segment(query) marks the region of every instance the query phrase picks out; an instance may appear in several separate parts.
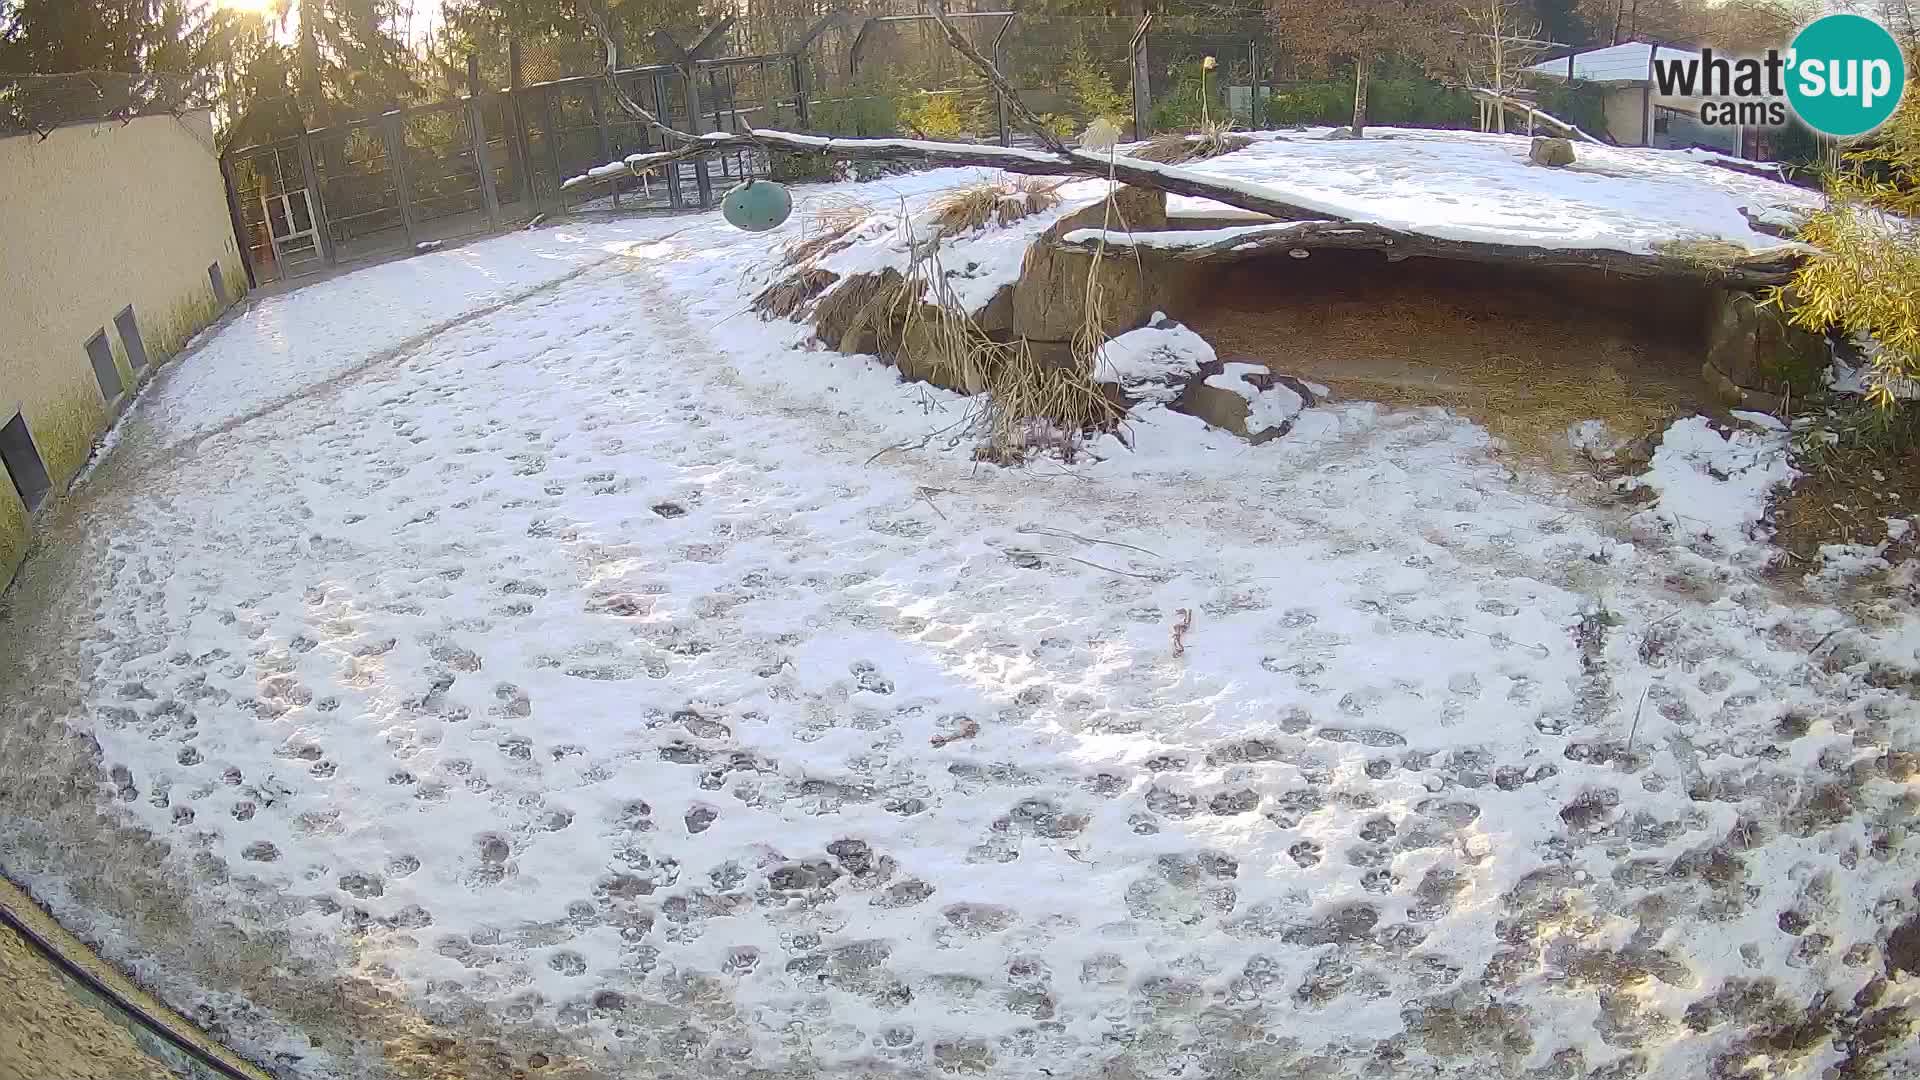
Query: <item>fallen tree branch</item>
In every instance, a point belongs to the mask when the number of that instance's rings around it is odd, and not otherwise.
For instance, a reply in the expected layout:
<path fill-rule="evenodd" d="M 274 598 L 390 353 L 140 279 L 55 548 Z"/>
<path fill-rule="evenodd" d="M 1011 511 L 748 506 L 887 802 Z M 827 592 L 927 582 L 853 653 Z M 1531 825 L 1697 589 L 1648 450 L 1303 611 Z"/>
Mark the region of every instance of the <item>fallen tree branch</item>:
<path fill-rule="evenodd" d="M 1091 249 L 1104 238 L 1107 249 L 1187 260 L 1252 258 L 1277 250 L 1306 252 L 1317 249 L 1377 250 L 1396 258 L 1423 256 L 1476 262 L 1594 268 L 1630 276 L 1687 278 L 1747 287 L 1785 284 L 1809 250 L 1796 244 L 1747 255 L 1711 260 L 1686 255 L 1536 247 L 1490 242 L 1451 240 L 1349 220 L 1329 207 L 1297 201 L 1259 184 L 1140 159 L 1069 148 L 1021 103 L 1007 79 L 951 25 L 942 0 L 934 0 L 929 7 L 951 44 L 1005 97 L 1010 111 L 1049 149 L 1039 150 L 910 139 L 846 139 L 755 128 L 743 134 L 719 132 L 696 136 L 671 127 L 631 98 L 617 81 L 617 51 L 602 0 L 579 0 L 607 55 L 604 78 L 620 108 L 677 147 L 634 155 L 564 181 L 562 190 L 623 175 L 634 175 L 683 158 L 748 149 L 819 155 L 848 160 L 904 160 L 995 168 L 1016 174 L 1102 178 L 1169 193 L 1203 198 L 1276 219 L 1276 224 L 1253 230 L 1222 230 L 1237 234 L 1197 246 L 1170 246 L 1151 233 L 1110 236 L 1097 229 L 1072 234 Z M 1574 126 L 1518 103 L 1511 103 L 1587 141 L 1599 142 Z M 1504 101 L 1492 91 L 1474 91 Z"/>
<path fill-rule="evenodd" d="M 1284 222 L 1206 231 L 1201 236 L 1220 234 L 1217 238 L 1181 245 L 1179 232 L 1104 233 L 1106 251 L 1127 250 L 1167 261 L 1233 261 L 1270 256 L 1278 252 L 1307 254 L 1315 250 L 1368 250 L 1381 252 L 1390 258 L 1429 257 L 1471 262 L 1596 269 L 1624 276 L 1692 279 L 1745 288 L 1785 284 L 1810 251 L 1803 245 L 1786 245 L 1738 256 L 1708 260 L 1692 254 L 1544 247 L 1493 242 L 1446 239 L 1368 223 L 1315 220 Z M 1084 229 L 1071 231 L 1057 243 L 1064 248 L 1090 253 L 1102 241 L 1102 230 Z"/>
<path fill-rule="evenodd" d="M 633 99 L 617 80 L 617 49 L 602 0 L 578 0 L 579 6 L 601 40 L 605 56 L 603 78 L 620 107 L 676 148 L 632 156 L 565 180 L 563 190 L 622 175 L 621 165 L 630 173 L 696 155 L 750 148 L 822 155 L 851 160 L 919 160 L 961 165 L 980 165 L 1028 175 L 1083 175 L 1207 198 L 1281 219 L 1303 218 L 1340 219 L 1338 214 L 1288 201 L 1256 186 L 1145 161 L 1070 149 L 1025 106 L 1003 74 L 953 27 L 940 0 L 930 5 L 951 46 L 969 60 L 1007 101 L 1009 111 L 1048 149 L 1044 151 L 903 139 L 834 139 L 754 128 L 745 134 L 719 133 L 695 135 L 673 128 Z"/>
<path fill-rule="evenodd" d="M 698 137 L 686 136 L 688 144 L 674 150 L 635 155 L 616 165 L 648 167 L 694 155 L 752 149 L 820 155 L 842 160 L 908 160 L 950 165 L 988 167 L 1023 175 L 1106 177 L 1137 186 L 1205 198 L 1279 219 L 1345 220 L 1342 215 L 1283 197 L 1279 192 L 1256 184 L 1124 156 L 1109 157 L 1073 148 L 1058 154 L 1032 149 L 910 139 L 862 139 L 805 135 L 755 128 L 747 134 L 712 133 Z M 566 181 L 563 187 L 572 187 L 621 173 L 604 166 Z"/>
<path fill-rule="evenodd" d="M 578 4 L 600 39 L 604 50 L 605 60 L 603 78 L 622 110 L 644 123 L 650 129 L 673 141 L 687 144 L 687 154 L 699 152 L 696 137 L 667 125 L 651 112 L 638 104 L 620 85 L 616 77 L 617 71 L 618 47 L 612 35 L 603 0 L 579 0 Z M 688 156 L 679 152 L 667 152 L 676 156 Z"/>
<path fill-rule="evenodd" d="M 944 0 L 930 0 L 927 6 L 929 12 L 942 30 L 949 45 L 976 67 L 1001 96 L 1011 114 L 1046 147 L 1057 155 L 1068 155 L 1068 150 L 1059 138 L 1034 114 L 1024 104 L 1010 83 L 987 58 L 980 54 L 968 40 L 948 20 Z"/>
<path fill-rule="evenodd" d="M 1603 141 L 1581 129 L 1577 126 L 1536 108 L 1487 88 L 1471 87 L 1470 92 L 1474 96 L 1520 112 L 1524 115 L 1532 117 L 1536 124 L 1546 126 L 1560 132 L 1565 136 L 1587 143 L 1605 145 Z"/>

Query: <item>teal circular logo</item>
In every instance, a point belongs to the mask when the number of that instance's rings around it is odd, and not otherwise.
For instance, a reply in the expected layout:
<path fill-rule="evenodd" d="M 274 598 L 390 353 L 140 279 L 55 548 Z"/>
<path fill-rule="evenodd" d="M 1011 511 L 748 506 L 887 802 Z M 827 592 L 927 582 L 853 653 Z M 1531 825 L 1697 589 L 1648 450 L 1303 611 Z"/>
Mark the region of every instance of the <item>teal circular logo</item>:
<path fill-rule="evenodd" d="M 1877 22 L 1856 14 L 1833 14 L 1817 19 L 1801 30 L 1790 45 L 1787 95 L 1798 117 L 1815 131 L 1834 137 L 1849 137 L 1872 131 L 1890 118 L 1901 98 L 1906 80 L 1905 59 L 1895 38 Z"/>

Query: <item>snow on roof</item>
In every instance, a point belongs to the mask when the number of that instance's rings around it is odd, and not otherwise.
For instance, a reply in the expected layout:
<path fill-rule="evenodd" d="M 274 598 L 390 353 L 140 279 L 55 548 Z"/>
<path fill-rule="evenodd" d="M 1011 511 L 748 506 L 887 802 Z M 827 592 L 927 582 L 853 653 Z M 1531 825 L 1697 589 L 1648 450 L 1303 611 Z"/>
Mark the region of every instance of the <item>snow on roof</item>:
<path fill-rule="evenodd" d="M 1662 60 L 1697 59 L 1700 54 L 1696 51 L 1640 42 L 1629 43 L 1573 54 L 1573 76 L 1576 81 L 1620 83 L 1635 83 L 1648 81 L 1650 52 L 1657 48 L 1657 57 Z M 1531 65 L 1527 71 L 1564 80 L 1567 76 L 1568 59 L 1564 57 Z"/>

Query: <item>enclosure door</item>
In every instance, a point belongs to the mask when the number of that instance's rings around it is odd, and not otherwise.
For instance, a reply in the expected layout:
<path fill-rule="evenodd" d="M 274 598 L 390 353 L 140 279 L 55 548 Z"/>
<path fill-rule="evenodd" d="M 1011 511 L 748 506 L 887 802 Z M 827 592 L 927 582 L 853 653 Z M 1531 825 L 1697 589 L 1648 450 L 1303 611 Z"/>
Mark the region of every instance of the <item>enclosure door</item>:
<path fill-rule="evenodd" d="M 269 227 L 275 260 L 285 271 L 284 277 L 308 269 L 321 258 L 309 191 L 303 188 L 276 195 L 262 193 L 261 200 L 264 214 Z"/>

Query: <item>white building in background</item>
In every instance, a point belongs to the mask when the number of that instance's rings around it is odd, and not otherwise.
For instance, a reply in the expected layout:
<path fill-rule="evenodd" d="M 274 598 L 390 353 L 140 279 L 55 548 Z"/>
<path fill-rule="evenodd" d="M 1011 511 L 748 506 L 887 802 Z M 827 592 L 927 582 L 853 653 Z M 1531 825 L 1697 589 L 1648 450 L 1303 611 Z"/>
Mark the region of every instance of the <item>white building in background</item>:
<path fill-rule="evenodd" d="M 1526 70 L 1534 76 L 1566 82 L 1596 84 L 1602 87 L 1606 135 L 1620 145 L 1678 149 L 1703 147 L 1742 157 L 1757 157 L 1757 129 L 1700 123 L 1701 96 L 1661 95 L 1654 74 L 1654 62 L 1699 60 L 1701 54 L 1695 50 L 1643 42 L 1631 42 L 1577 53 L 1532 65 Z"/>

